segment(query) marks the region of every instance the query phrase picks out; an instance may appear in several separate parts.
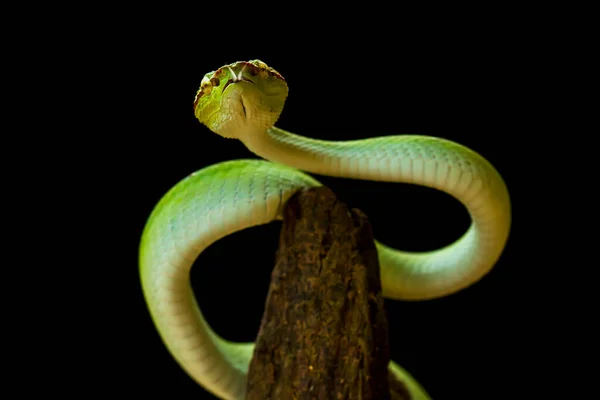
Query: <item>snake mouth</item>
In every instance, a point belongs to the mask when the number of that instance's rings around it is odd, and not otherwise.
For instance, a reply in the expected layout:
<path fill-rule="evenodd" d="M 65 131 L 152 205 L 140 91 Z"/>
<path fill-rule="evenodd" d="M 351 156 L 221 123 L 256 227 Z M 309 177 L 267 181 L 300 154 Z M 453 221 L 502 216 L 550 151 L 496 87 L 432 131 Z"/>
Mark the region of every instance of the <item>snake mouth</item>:
<path fill-rule="evenodd" d="M 245 77 L 239 77 L 241 78 L 233 79 L 234 78 L 229 79 L 223 87 L 222 92 L 224 92 L 229 85 L 232 84 L 238 83 L 243 81 L 255 84 L 253 81 Z"/>

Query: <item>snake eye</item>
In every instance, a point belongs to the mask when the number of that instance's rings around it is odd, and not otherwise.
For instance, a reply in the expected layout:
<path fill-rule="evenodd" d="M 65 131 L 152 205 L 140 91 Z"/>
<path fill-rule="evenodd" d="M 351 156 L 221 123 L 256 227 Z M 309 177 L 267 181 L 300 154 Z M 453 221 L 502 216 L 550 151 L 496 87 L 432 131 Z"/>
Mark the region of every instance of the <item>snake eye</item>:
<path fill-rule="evenodd" d="M 215 87 L 218 87 L 220 83 L 219 79 L 215 77 L 214 77 L 210 79 L 210 83 Z"/>

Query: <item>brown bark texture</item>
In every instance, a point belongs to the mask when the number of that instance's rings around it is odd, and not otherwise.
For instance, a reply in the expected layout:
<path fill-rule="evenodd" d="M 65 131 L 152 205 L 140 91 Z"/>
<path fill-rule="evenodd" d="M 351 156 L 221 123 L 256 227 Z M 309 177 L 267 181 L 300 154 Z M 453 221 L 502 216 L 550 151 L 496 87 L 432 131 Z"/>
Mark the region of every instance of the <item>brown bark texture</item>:
<path fill-rule="evenodd" d="M 284 399 L 353 400 L 409 400 L 405 387 L 388 374 L 389 353 L 388 328 L 381 291 L 379 265 L 371 228 L 366 215 L 356 209 L 349 209 L 329 188 L 320 187 L 302 190 L 290 198 L 284 210 L 284 218 L 275 265 L 253 357 L 249 369 L 246 400 Z"/>

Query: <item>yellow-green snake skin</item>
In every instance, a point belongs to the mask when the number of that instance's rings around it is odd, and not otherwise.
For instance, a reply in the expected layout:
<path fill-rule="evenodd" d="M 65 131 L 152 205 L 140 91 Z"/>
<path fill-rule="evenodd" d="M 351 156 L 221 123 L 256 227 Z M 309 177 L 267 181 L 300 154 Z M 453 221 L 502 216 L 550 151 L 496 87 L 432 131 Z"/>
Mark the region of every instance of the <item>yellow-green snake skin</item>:
<path fill-rule="evenodd" d="M 283 206 L 291 195 L 301 188 L 320 185 L 318 181 L 301 171 L 337 177 L 415 184 L 440 190 L 456 198 L 467 208 L 472 221 L 469 230 L 454 243 L 438 250 L 421 253 L 402 252 L 376 242 L 381 270 L 383 295 L 389 299 L 408 300 L 432 299 L 456 292 L 476 282 L 490 270 L 501 255 L 508 237 L 511 220 L 509 195 L 503 179 L 490 163 L 473 151 L 457 143 L 434 137 L 410 135 L 380 137 L 362 140 L 339 142 L 310 139 L 274 127 L 288 95 L 287 83 L 279 73 L 259 60 L 226 65 L 204 76 L 194 104 L 195 116 L 212 131 L 224 137 L 241 140 L 250 151 L 267 160 L 239 160 L 222 162 L 197 171 L 175 185 L 157 204 L 148 220 L 142 235 L 139 258 L 142 287 L 151 316 L 166 347 L 185 371 L 208 391 L 223 399 L 241 400 L 245 397 L 247 372 L 254 344 L 229 342 L 219 337 L 205 321 L 198 307 L 189 282 L 190 269 L 200 253 L 214 242 L 234 232 L 280 219 Z M 408 387 L 414 400 L 430 398 L 420 385 L 402 368 L 391 361 L 390 368 Z"/>

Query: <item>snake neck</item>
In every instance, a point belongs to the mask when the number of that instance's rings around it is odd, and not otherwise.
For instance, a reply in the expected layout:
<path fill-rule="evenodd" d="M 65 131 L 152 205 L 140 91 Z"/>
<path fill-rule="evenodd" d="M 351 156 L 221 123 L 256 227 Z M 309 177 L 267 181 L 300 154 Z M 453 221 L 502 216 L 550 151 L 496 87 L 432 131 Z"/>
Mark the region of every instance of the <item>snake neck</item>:
<path fill-rule="evenodd" d="M 249 150 L 258 156 L 273 162 L 279 163 L 311 173 L 322 174 L 333 176 L 330 164 L 332 158 L 342 156 L 344 145 L 340 142 L 334 142 L 309 138 L 292 133 L 276 127 L 272 127 L 264 131 L 253 132 L 242 139 L 243 142 Z"/>

